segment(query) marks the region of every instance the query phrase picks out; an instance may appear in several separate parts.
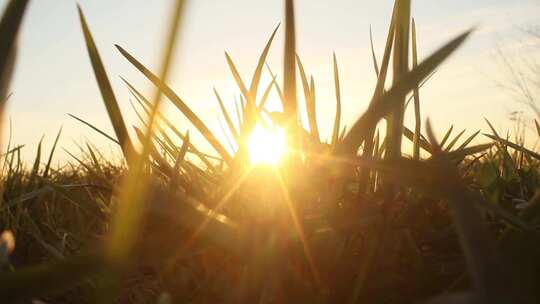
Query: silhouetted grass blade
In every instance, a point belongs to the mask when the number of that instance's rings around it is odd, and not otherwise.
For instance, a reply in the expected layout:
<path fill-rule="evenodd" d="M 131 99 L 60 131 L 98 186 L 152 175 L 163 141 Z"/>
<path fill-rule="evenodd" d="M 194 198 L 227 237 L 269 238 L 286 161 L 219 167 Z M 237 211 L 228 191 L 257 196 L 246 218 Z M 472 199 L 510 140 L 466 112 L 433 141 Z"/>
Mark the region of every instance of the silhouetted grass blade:
<path fill-rule="evenodd" d="M 132 157 L 129 154 L 134 152 L 132 144 L 130 139 L 117 101 L 108 78 L 103 64 L 96 46 L 89 29 L 83 13 L 80 7 L 78 5 L 78 10 L 81 24 L 88 52 L 94 72 L 95 77 L 97 82 L 110 119 L 116 135 L 126 158 Z"/>
<path fill-rule="evenodd" d="M 232 164 L 232 158 L 226 150 L 209 129 L 199 118 L 180 98 L 169 86 L 164 83 L 154 74 L 121 47 L 117 45 L 117 48 L 123 56 L 141 72 L 156 86 L 161 89 L 168 98 L 192 123 L 201 133 L 205 138 L 220 155 L 227 164 Z"/>

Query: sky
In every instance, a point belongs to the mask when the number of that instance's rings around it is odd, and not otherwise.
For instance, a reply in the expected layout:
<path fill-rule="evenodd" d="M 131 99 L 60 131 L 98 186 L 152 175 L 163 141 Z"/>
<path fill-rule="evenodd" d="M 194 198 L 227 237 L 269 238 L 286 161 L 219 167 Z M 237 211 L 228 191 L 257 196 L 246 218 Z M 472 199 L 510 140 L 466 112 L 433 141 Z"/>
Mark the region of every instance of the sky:
<path fill-rule="evenodd" d="M 417 23 L 419 55 L 421 60 L 465 29 L 477 28 L 466 44 L 439 68 L 436 74 L 420 92 L 423 119 L 429 117 L 437 133 L 441 134 L 452 124 L 458 129 L 468 129 L 467 134 L 487 129 L 483 119 L 488 117 L 501 132 L 514 127 L 508 118 L 511 111 L 524 109 L 527 116 L 533 115 L 497 84 L 506 76 L 497 56 L 497 48 L 510 55 L 515 53 L 535 55 L 536 47 L 523 42 L 522 29 L 536 25 L 540 4 L 534 0 L 413 0 L 412 13 Z M 87 53 L 77 14 L 75 0 L 33 0 L 25 17 L 19 43 L 19 56 L 11 89 L 13 93 L 6 111 L 12 122 L 11 130 L 14 144 L 26 144 L 23 155 L 29 160 L 34 156 L 38 141 L 44 136 L 44 149 L 49 148 L 59 128 L 64 127 L 59 146 L 76 152 L 76 144 L 89 140 L 106 151 L 114 151 L 115 146 L 66 114 L 71 113 L 81 117 L 113 134 L 93 73 Z M 231 55 L 246 82 L 250 79 L 260 54 L 272 31 L 283 18 L 283 0 L 188 0 L 181 30 L 181 34 L 169 84 L 177 93 L 211 128 L 221 134 L 219 108 L 212 90 L 213 86 L 219 91 L 229 107 L 233 107 L 234 96 L 239 94 L 225 60 L 224 50 Z M 339 65 L 343 105 L 343 123 L 351 125 L 367 106 L 375 84 L 375 78 L 369 45 L 369 27 L 373 29 L 375 50 L 381 59 L 393 2 L 389 0 L 296 0 L 297 49 L 308 74 L 314 75 L 317 91 L 319 127 L 324 138 L 330 136 L 335 108 L 335 97 L 332 69 L 332 52 L 336 53 Z M 120 44 L 151 70 L 156 71 L 173 0 L 79 0 L 95 39 L 123 112 L 130 124 L 136 123 L 137 119 L 129 104 L 129 92 L 118 76 L 126 78 L 148 96 L 154 91 L 152 85 L 118 53 L 113 44 Z M 280 29 L 271 49 L 268 61 L 275 73 L 282 74 L 283 33 Z M 166 105 L 165 110 L 180 130 L 194 129 L 180 113 Z M 406 126 L 413 126 L 412 111 L 408 111 Z M 60 161 L 69 157 L 61 150 L 55 158 Z M 195 141 L 206 147 L 201 138 L 191 131 Z M 0 8 L 8 1 L 0 0 Z M 275 95 L 271 104 L 277 104 Z"/>

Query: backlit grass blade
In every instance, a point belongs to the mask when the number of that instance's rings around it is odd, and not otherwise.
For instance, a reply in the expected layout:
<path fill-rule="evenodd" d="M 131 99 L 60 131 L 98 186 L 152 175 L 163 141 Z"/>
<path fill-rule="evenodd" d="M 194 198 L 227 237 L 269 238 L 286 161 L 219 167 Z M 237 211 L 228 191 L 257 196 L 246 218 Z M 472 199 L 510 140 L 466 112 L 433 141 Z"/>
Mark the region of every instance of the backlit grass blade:
<path fill-rule="evenodd" d="M 62 128 L 61 127 L 56 137 L 50 152 L 49 155 L 48 160 L 45 167 L 43 174 L 43 178 L 47 179 L 46 178 L 48 177 L 52 161 L 54 153 L 56 148 L 62 132 Z"/>
<path fill-rule="evenodd" d="M 35 179 L 37 178 L 41 161 L 41 154 L 42 148 L 43 136 L 39 141 L 35 159 L 34 160 L 33 166 L 31 171 L 28 184 L 30 188 L 33 188 Z"/>
<path fill-rule="evenodd" d="M 339 73 L 337 59 L 335 53 L 333 55 L 333 61 L 334 79 L 336 99 L 336 112 L 334 120 L 333 134 L 332 139 L 332 146 L 336 146 L 338 142 L 339 138 L 340 125 L 341 117 L 341 93 L 339 77 Z"/>
<path fill-rule="evenodd" d="M 132 144 L 130 139 L 117 101 L 106 73 L 105 69 L 98 51 L 92 36 L 81 8 L 78 5 L 79 16 L 88 52 L 92 65 L 95 77 L 97 82 L 111 122 L 117 138 L 120 144 L 125 157 L 129 160 L 130 154 L 134 152 Z"/>
<path fill-rule="evenodd" d="M 185 159 L 190 143 L 189 132 L 187 132 L 185 136 L 185 138 L 181 148 L 178 154 L 176 159 L 174 168 L 174 172 L 177 173 Z"/>
<path fill-rule="evenodd" d="M 463 149 L 466 148 L 469 143 L 476 138 L 476 137 L 480 132 L 480 130 L 478 130 L 478 131 L 474 133 L 470 136 L 459 146 L 457 150 Z"/>
<path fill-rule="evenodd" d="M 241 77 L 234 63 L 231 58 L 227 52 L 225 52 L 226 59 L 237 85 L 239 88 L 246 101 L 246 105 L 243 109 L 244 120 L 241 125 L 246 125 L 241 127 L 241 136 L 246 136 L 246 134 L 243 134 L 245 127 L 247 130 L 251 129 L 250 127 L 254 126 L 255 121 L 254 112 L 255 103 Z"/>
<path fill-rule="evenodd" d="M 270 37 L 263 51 L 259 57 L 258 63 L 256 68 L 252 77 L 249 93 L 254 103 L 257 97 L 257 93 L 263 69 L 270 47 L 280 25 L 278 24 L 273 32 Z"/>
<path fill-rule="evenodd" d="M 12 76 L 15 64 L 15 59 L 17 51 L 15 46 L 17 37 L 29 0 L 11 0 L 7 5 L 0 21 L 0 111 L 2 111 L 8 95 L 9 86 Z"/>
<path fill-rule="evenodd" d="M 536 129 L 538 136 L 540 136 L 540 126 L 537 120 L 535 118 L 534 120 Z"/>
<path fill-rule="evenodd" d="M 287 122 L 289 128 L 296 129 L 297 119 L 297 106 L 296 83 L 296 64 L 295 60 L 296 54 L 296 40 L 295 23 L 294 0 L 285 0 L 285 38 L 284 51 L 283 84 L 283 89 L 284 101 L 283 107 Z M 295 147 L 299 144 L 292 138 L 296 138 L 294 130 L 288 132 L 292 132 L 291 136 L 291 147 Z"/>
<path fill-rule="evenodd" d="M 370 45 L 372 57 L 373 64 L 374 68 L 377 78 L 379 77 L 379 69 L 375 52 L 374 47 L 372 31 L 371 25 L 369 30 L 370 38 Z"/>
<path fill-rule="evenodd" d="M 483 135 L 501 143 L 514 149 L 522 152 L 538 160 L 540 160 L 540 154 L 537 153 L 533 151 L 527 149 L 520 145 L 514 143 L 508 140 L 501 138 L 500 137 L 488 134 L 483 134 Z"/>
<path fill-rule="evenodd" d="M 444 146 L 449 138 L 453 130 L 454 125 L 451 125 L 449 129 L 448 129 L 440 143 L 441 146 Z"/>
<path fill-rule="evenodd" d="M 402 77 L 409 72 L 409 52 L 410 20 L 411 0 L 399 0 L 397 3 L 397 8 L 395 28 L 395 41 L 393 53 L 393 86 L 401 81 Z M 401 156 L 401 148 L 403 129 L 405 99 L 408 92 L 404 94 L 396 97 L 394 108 L 390 112 L 387 121 L 387 132 L 386 137 L 388 138 L 387 145 L 386 158 L 397 158 Z M 419 81 L 413 86 L 418 88 Z"/>
<path fill-rule="evenodd" d="M 349 154 L 355 154 L 361 143 L 365 134 L 365 130 L 371 128 L 399 102 L 399 97 L 407 94 L 435 69 L 462 44 L 471 33 L 470 29 L 449 42 L 426 59 L 415 68 L 401 77 L 399 82 L 391 87 L 392 88 L 372 103 L 368 109 L 355 123 L 351 128 L 340 147 L 340 151 Z"/>
<path fill-rule="evenodd" d="M 164 93 L 167 97 L 190 121 L 199 131 L 212 146 L 217 151 L 227 164 L 232 165 L 232 158 L 227 151 L 204 123 L 180 98 L 169 86 L 162 82 L 159 78 L 121 47 L 117 45 L 117 48 L 123 56 L 141 72 L 156 86 Z"/>
<path fill-rule="evenodd" d="M 397 0 L 394 4 L 391 20 L 389 27 L 381 66 L 378 74 L 376 86 L 369 105 L 373 105 L 380 97 L 384 92 L 390 57 L 394 39 L 395 29 L 395 19 L 397 8 Z M 357 145 L 352 153 L 356 153 L 356 151 L 363 141 L 364 142 L 363 153 L 365 156 L 369 156 L 373 155 L 373 138 L 376 126 L 376 122 L 371 125 L 365 124 L 365 128 L 362 134 L 356 134 L 359 136 Z M 365 168 L 360 172 L 359 181 L 360 186 L 359 195 L 362 195 L 369 183 L 369 179 L 371 174 L 369 168 Z M 376 148 L 379 150 L 382 156 L 383 149 Z M 384 140 L 384 144 L 386 147 L 386 137 Z M 342 140 L 342 141 L 346 140 L 346 137 Z M 374 154 L 378 156 L 378 153 Z"/>
<path fill-rule="evenodd" d="M 445 149 L 445 151 L 450 151 L 451 149 L 457 142 L 460 138 L 465 132 L 466 131 L 465 129 L 462 131 L 457 135 L 455 137 L 448 145 Z"/>
<path fill-rule="evenodd" d="M 229 115 L 219 94 L 216 89 L 217 88 L 213 88 L 214 92 L 217 99 L 226 123 L 229 129 L 229 130 L 235 139 L 238 144 L 240 141 L 240 137 L 236 128 Z"/>
<path fill-rule="evenodd" d="M 148 116 L 149 114 L 150 103 L 145 96 L 140 93 L 134 86 L 125 79 L 121 77 L 121 78 L 135 98 L 141 105 L 141 106 Z M 184 141 L 185 137 L 167 117 L 160 112 L 158 112 L 158 116 L 163 123 L 177 136 Z M 194 153 L 208 168 L 212 168 L 213 166 L 208 159 L 208 155 L 206 155 L 199 151 L 194 145 L 190 143 L 190 151 Z"/>
<path fill-rule="evenodd" d="M 272 88 L 276 85 L 276 77 L 274 76 L 271 81 L 268 85 L 264 92 L 259 104 L 257 110 L 257 115 L 259 116 L 261 112 L 264 108 L 267 101 Z"/>
<path fill-rule="evenodd" d="M 415 129 L 413 143 L 413 159 L 420 160 L 420 143 L 419 145 L 421 130 L 421 123 L 420 104 L 419 85 L 413 91 L 414 102 L 415 124 Z M 414 18 L 412 20 L 412 44 L 413 68 L 416 68 L 418 64 L 417 37 L 416 32 L 416 24 Z"/>
<path fill-rule="evenodd" d="M 119 145 L 121 145 L 119 141 L 106 133 L 88 122 L 72 114 L 70 114 L 68 113 L 69 116 L 73 118 L 86 125 L 92 129 L 105 137 L 115 143 Z"/>
<path fill-rule="evenodd" d="M 486 143 L 488 144 L 483 144 L 464 148 L 455 150 L 447 153 L 448 157 L 451 159 L 460 160 L 466 157 L 467 156 L 479 153 L 489 149 L 495 145 L 492 143 Z"/>
<path fill-rule="evenodd" d="M 307 114 L 311 135 L 314 138 L 318 141 L 320 140 L 320 137 L 316 119 L 316 108 L 314 94 L 312 87 L 314 90 L 314 84 L 312 85 L 308 82 L 306 74 L 302 62 L 297 54 L 296 58 L 301 78 L 303 88 Z M 313 82 L 313 77 L 311 77 L 311 82 Z"/>
<path fill-rule="evenodd" d="M 419 142 L 419 146 L 424 150 L 430 153 L 430 154 L 433 152 L 431 146 L 427 140 L 424 139 L 422 135 L 420 135 Z M 415 133 L 408 128 L 406 127 L 404 127 L 403 134 L 404 136 L 412 142 L 413 142 L 415 137 Z"/>

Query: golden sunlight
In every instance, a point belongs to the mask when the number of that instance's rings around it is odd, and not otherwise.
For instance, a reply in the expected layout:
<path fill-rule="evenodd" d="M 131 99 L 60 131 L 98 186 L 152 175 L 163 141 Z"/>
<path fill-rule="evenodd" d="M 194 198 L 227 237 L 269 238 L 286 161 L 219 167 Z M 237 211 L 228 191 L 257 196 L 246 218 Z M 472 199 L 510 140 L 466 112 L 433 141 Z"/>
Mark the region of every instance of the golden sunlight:
<path fill-rule="evenodd" d="M 248 142 L 248 151 L 251 163 L 254 164 L 262 164 L 273 165 L 277 164 L 286 152 L 286 141 L 284 129 L 275 127 L 267 128 L 257 124 L 250 136 Z"/>

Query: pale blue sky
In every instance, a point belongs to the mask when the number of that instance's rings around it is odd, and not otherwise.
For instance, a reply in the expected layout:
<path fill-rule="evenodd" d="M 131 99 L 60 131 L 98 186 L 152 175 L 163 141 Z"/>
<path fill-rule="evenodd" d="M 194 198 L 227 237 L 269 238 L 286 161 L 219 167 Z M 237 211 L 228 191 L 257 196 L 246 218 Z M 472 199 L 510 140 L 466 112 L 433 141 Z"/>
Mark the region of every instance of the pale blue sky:
<path fill-rule="evenodd" d="M 520 107 L 504 92 L 495 86 L 501 70 L 494 54 L 497 43 L 510 50 L 518 44 L 519 28 L 533 24 L 540 11 L 540 4 L 532 0 L 413 0 L 413 14 L 417 22 L 420 57 L 425 56 L 461 31 L 475 25 L 480 26 L 468 43 L 446 62 L 421 93 L 423 116 L 431 118 L 436 129 L 441 133 L 453 122 L 458 129 L 486 129 L 482 117 L 490 118 L 501 131 L 509 128 L 508 113 Z M 92 72 L 77 17 L 75 0 L 33 0 L 26 15 L 20 42 L 20 55 L 7 113 L 13 120 L 13 132 L 16 144 L 27 144 L 24 155 L 32 155 L 40 137 L 45 134 L 46 145 L 52 142 L 58 127 L 65 126 L 61 146 L 73 149 L 73 141 L 80 142 L 87 138 L 105 147 L 109 144 L 83 125 L 68 117 L 67 113 L 77 114 L 110 132 L 111 128 Z M 231 105 L 236 91 L 223 54 L 226 49 L 236 62 L 244 78 L 249 79 L 261 51 L 272 30 L 283 18 L 282 0 L 190 0 L 188 4 L 177 58 L 170 83 L 177 92 L 208 125 L 220 133 L 217 104 L 212 92 L 214 85 Z M 381 54 L 393 1 L 341 0 L 297 0 L 296 5 L 298 28 L 298 51 L 308 72 L 314 75 L 317 86 L 320 127 L 324 135 L 329 133 L 335 105 L 332 69 L 332 51 L 336 52 L 340 66 L 344 114 L 343 121 L 349 125 L 365 108 L 371 95 L 375 80 L 369 49 L 369 25 L 373 27 L 376 50 Z M 153 86 L 115 51 L 113 44 L 120 44 L 151 69 L 156 68 L 172 0 L 80 0 L 81 5 L 100 51 L 123 111 L 131 123 L 136 121 L 128 102 L 129 93 L 117 76 L 124 76 L 148 94 Z M 282 33 L 280 31 L 271 49 L 269 62 L 275 72 L 281 73 Z M 170 111 L 171 116 L 182 130 L 192 127 L 178 112 Z"/>

